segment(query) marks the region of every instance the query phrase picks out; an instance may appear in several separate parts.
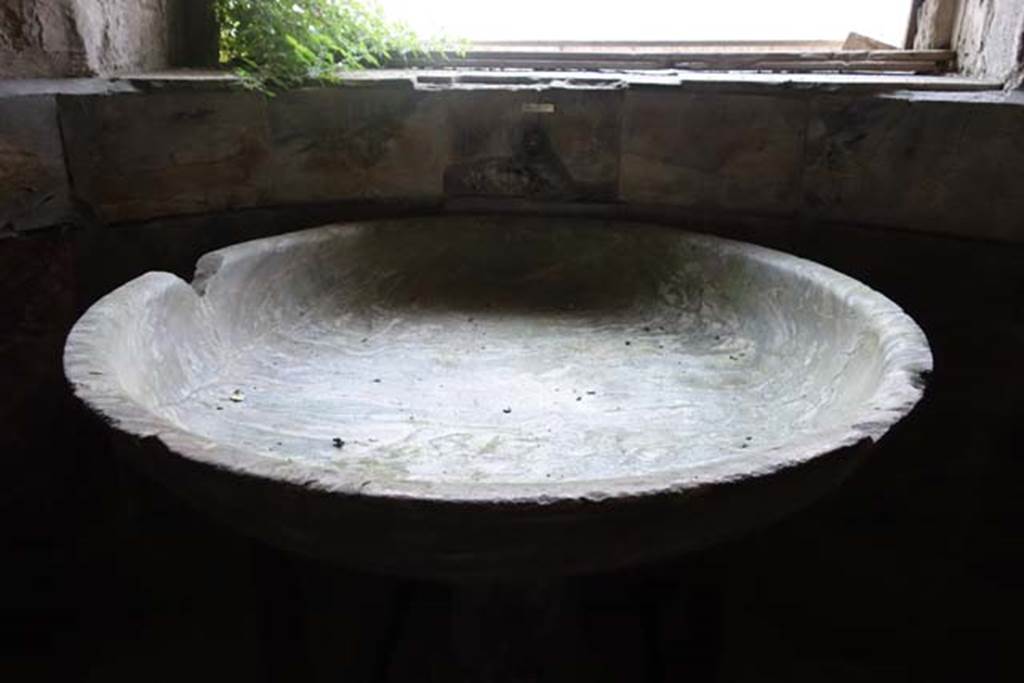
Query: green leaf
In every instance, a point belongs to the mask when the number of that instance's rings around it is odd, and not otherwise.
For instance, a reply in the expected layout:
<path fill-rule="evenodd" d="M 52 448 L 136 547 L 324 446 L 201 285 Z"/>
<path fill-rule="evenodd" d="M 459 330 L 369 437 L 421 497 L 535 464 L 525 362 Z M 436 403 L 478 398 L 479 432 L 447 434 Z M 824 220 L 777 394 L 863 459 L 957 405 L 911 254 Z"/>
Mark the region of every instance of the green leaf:
<path fill-rule="evenodd" d="M 223 63 L 236 66 L 243 85 L 267 93 L 301 85 L 311 79 L 327 82 L 337 79 L 337 70 L 385 66 L 394 55 L 427 54 L 456 48 L 464 51 L 464 43 L 445 37 L 435 37 L 428 41 L 420 38 L 406 25 L 388 20 L 377 2 L 358 0 L 215 0 L 214 10 L 220 26 L 221 59 Z"/>

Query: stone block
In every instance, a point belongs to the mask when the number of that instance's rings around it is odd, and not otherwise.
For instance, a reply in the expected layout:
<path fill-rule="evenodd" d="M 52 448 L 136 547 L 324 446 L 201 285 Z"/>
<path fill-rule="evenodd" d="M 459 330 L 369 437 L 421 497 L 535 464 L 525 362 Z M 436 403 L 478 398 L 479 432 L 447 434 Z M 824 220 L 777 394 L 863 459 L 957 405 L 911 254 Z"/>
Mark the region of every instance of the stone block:
<path fill-rule="evenodd" d="M 86 47 L 77 29 L 76 7 L 71 0 L 7 0 L 0 9 L 0 78 L 56 77 L 79 76 L 91 73 Z"/>
<path fill-rule="evenodd" d="M 627 202 L 667 204 L 693 208 L 778 214 L 791 214 L 798 206 L 807 104 L 799 98 L 732 94 L 691 93 L 658 89 L 637 88 L 627 93 L 623 126 L 621 196 Z"/>
<path fill-rule="evenodd" d="M 509 90 L 482 89 L 446 92 L 448 129 L 451 140 L 451 164 L 445 172 L 445 192 L 451 196 L 521 197 L 543 199 L 612 201 L 617 198 L 620 130 L 623 91 L 610 89 L 584 91 L 564 89 L 534 90 Z"/>
<path fill-rule="evenodd" d="M 54 96 L 36 96 L 0 98 L 0 231 L 21 230 L 54 225 L 70 220 L 72 209 L 57 115 L 56 102 Z"/>
<path fill-rule="evenodd" d="M 70 170 L 75 189 L 104 222 L 141 220 L 162 216 L 216 211 L 257 205 L 267 197 L 265 165 L 269 154 L 269 136 L 264 97 L 253 93 L 182 91 L 140 95 L 116 95 L 64 98 L 60 100 Z"/>
<path fill-rule="evenodd" d="M 1019 168 L 1024 155 L 1024 112 L 1020 105 L 921 101 L 904 97 L 860 99 L 821 97 L 814 101 L 808 135 L 804 199 L 808 217 L 984 238 L 1019 240 L 1024 207 Z"/>
<path fill-rule="evenodd" d="M 0 78 L 65 77 L 160 69 L 173 65 L 209 64 L 216 53 L 216 36 L 210 0 L 7 0 L 0 9 Z"/>
<path fill-rule="evenodd" d="M 389 198 L 421 198 L 440 197 L 447 147 L 442 108 L 436 95 L 414 92 L 411 88 L 358 88 L 334 87 L 296 90 L 272 98 L 268 105 L 271 152 L 266 181 L 272 201 L 279 203 Z"/>

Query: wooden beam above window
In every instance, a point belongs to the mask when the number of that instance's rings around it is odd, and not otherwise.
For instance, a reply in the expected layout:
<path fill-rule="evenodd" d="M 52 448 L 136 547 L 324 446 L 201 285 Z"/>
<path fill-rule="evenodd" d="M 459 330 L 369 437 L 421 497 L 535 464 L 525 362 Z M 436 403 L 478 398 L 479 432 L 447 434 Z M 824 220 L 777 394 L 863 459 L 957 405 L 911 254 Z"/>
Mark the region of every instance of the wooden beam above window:
<path fill-rule="evenodd" d="M 927 74 L 943 73 L 950 70 L 957 54 L 950 50 L 844 50 L 834 41 L 796 43 L 776 42 L 746 43 L 631 43 L 627 42 L 475 43 L 463 54 L 450 53 L 434 57 L 412 60 L 412 65 L 435 68 L 453 67 L 461 68 L 604 69 L 669 69 L 703 71 L 758 71 L 868 73 L 889 72 Z"/>

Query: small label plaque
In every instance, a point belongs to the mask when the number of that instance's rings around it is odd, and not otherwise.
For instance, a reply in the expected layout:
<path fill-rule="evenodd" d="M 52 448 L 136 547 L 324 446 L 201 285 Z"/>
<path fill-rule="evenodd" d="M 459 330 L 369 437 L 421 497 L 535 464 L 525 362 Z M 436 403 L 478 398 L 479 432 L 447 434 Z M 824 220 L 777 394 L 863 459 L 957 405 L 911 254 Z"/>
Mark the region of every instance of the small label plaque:
<path fill-rule="evenodd" d="M 524 103 L 522 106 L 522 113 L 548 114 L 553 114 L 555 111 L 555 105 L 551 103 Z"/>

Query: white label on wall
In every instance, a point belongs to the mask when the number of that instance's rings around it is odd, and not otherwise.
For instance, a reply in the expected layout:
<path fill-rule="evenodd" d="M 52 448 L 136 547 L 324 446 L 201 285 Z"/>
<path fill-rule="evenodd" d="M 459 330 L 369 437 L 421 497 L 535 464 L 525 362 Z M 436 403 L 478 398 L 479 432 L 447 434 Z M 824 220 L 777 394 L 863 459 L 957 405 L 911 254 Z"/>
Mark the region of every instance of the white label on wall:
<path fill-rule="evenodd" d="M 555 106 L 551 103 L 524 103 L 522 106 L 522 113 L 551 114 L 555 112 Z"/>

